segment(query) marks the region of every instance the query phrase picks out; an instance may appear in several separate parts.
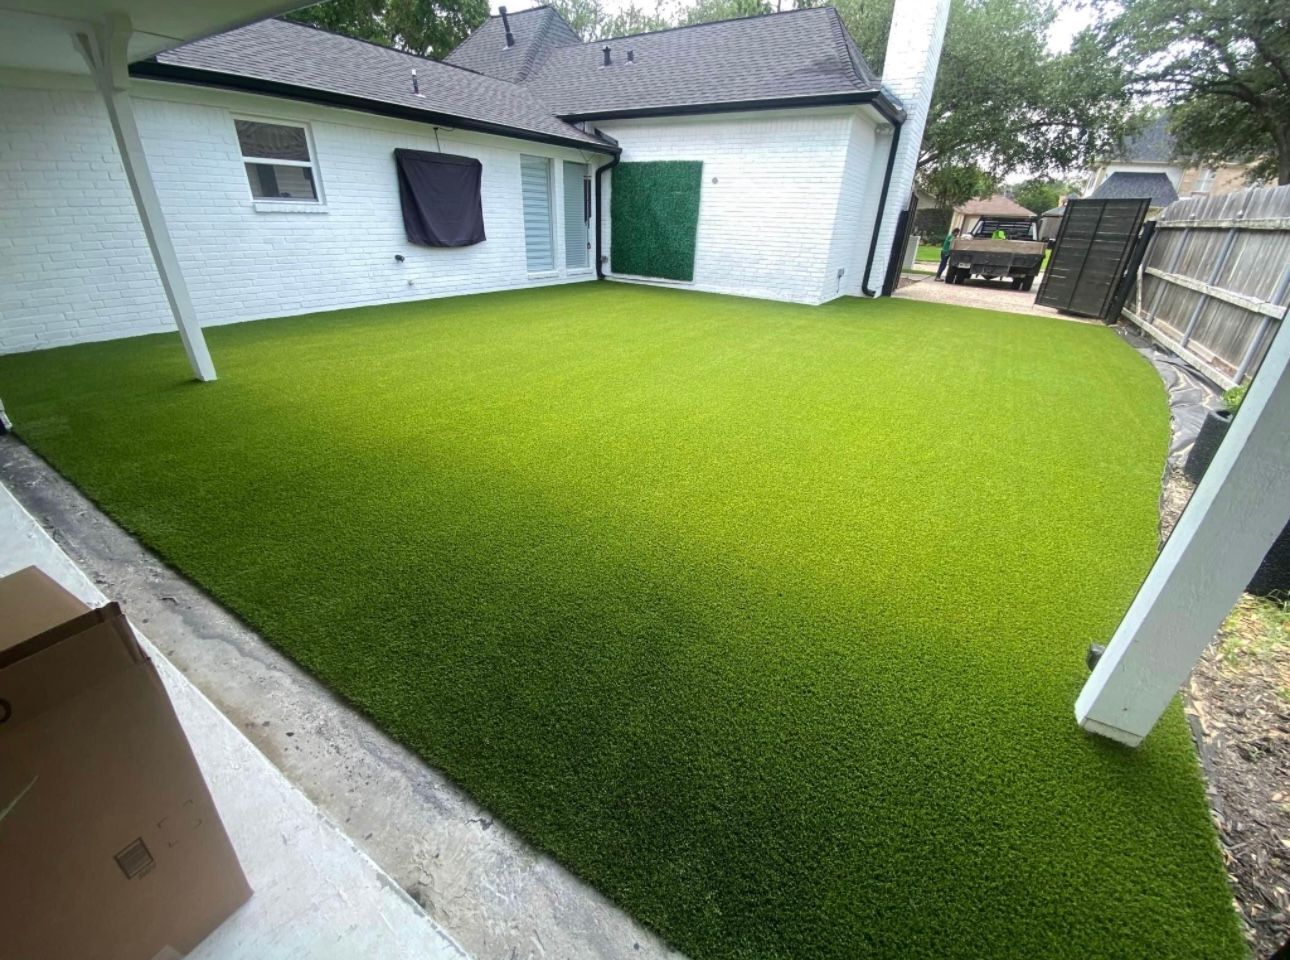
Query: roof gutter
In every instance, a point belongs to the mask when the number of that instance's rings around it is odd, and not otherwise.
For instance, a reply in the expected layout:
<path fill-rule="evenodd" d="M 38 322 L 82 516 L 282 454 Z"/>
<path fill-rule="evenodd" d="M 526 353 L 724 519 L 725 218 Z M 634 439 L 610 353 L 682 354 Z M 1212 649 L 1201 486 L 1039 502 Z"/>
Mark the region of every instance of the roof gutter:
<path fill-rule="evenodd" d="M 872 271 L 875 254 L 894 168 L 897 150 L 900 140 L 903 124 L 897 120 L 894 124 L 894 129 L 883 181 L 881 188 L 866 264 L 861 284 L 861 290 L 864 295 L 871 298 L 879 296 L 877 292 L 869 288 L 869 282 Z"/>
<path fill-rule="evenodd" d="M 601 202 L 602 190 L 602 176 L 605 172 L 614 168 L 621 162 L 621 148 L 610 162 L 597 167 L 594 176 L 594 199 L 596 220 L 595 227 L 595 267 L 597 279 L 603 281 L 604 275 L 602 253 L 602 223 L 603 219 Z M 597 130 L 596 135 L 605 139 L 617 146 L 617 141 Z"/>
<path fill-rule="evenodd" d="M 150 60 L 143 60 L 130 65 L 129 74 L 135 78 L 187 84 L 271 96 L 416 122 L 601 153 L 616 157 L 621 151 L 616 144 L 594 142 L 552 134 L 408 106 L 246 76 L 209 71 Z"/>
<path fill-rule="evenodd" d="M 798 109 L 823 106 L 870 105 L 888 121 L 898 126 L 905 118 L 905 110 L 881 88 L 871 90 L 735 101 L 721 101 L 665 106 L 630 108 L 615 110 L 560 113 L 561 118 L 570 121 L 588 121 L 709 114 L 786 109 Z"/>

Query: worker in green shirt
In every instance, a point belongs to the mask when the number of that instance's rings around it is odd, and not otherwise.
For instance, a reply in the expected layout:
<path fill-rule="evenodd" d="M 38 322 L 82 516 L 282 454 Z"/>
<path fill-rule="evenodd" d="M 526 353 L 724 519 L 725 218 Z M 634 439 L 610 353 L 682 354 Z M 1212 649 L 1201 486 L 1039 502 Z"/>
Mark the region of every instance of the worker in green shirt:
<path fill-rule="evenodd" d="M 998 240 L 1007 240 L 1008 238 L 1006 232 L 1000 227 L 993 232 L 991 239 Z"/>
<path fill-rule="evenodd" d="M 954 239 L 960 234 L 960 228 L 955 228 L 947 233 L 942 243 L 939 266 L 936 272 L 935 279 L 939 281 L 943 279 L 942 274 L 946 267 Z"/>

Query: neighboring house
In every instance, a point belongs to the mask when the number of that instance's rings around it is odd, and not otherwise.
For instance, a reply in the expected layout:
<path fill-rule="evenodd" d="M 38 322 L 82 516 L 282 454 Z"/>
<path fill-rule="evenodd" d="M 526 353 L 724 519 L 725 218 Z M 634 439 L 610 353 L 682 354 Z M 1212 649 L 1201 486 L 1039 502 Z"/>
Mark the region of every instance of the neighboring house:
<path fill-rule="evenodd" d="M 1100 200 L 1148 200 L 1148 217 L 1153 218 L 1165 207 L 1179 199 L 1173 184 L 1165 172 L 1139 172 L 1117 171 L 1107 176 L 1095 189 L 1089 199 Z"/>
<path fill-rule="evenodd" d="M 1057 206 L 1044 211 L 1039 216 L 1038 239 L 1046 241 L 1055 238 L 1058 234 L 1068 201 L 1081 198 L 1080 192 L 1076 191 L 1059 197 Z"/>
<path fill-rule="evenodd" d="M 1177 142 L 1169 131 L 1167 114 L 1161 114 L 1137 134 L 1125 140 L 1119 157 L 1102 161 L 1089 173 L 1083 193 L 1090 198 L 1119 199 L 1131 198 L 1125 190 L 1151 191 L 1138 193 L 1136 197 L 1153 199 L 1153 210 L 1179 198 L 1225 194 L 1247 188 L 1249 164 L 1225 164 L 1216 168 L 1188 166 L 1175 158 Z M 1120 181 L 1099 192 L 1109 181 L 1118 177 Z M 1126 180 L 1123 175 L 1135 175 Z M 1170 189 L 1164 189 L 1165 180 Z"/>
<path fill-rule="evenodd" d="M 979 198 L 970 200 L 954 209 L 950 225 L 951 229 L 958 228 L 964 233 L 970 233 L 979 221 L 984 218 L 1019 219 L 1034 219 L 1034 213 L 1003 194 L 997 194 L 987 198 Z"/>
<path fill-rule="evenodd" d="M 83 75 L 0 68 L 0 167 L 9 191 L 0 223 L 0 353 L 172 329 L 181 312 L 160 281 L 158 266 L 183 275 L 196 317 L 185 336 L 206 325 L 362 305 L 611 277 L 815 304 L 843 295 L 875 295 L 883 287 L 897 219 L 908 195 L 949 4 L 942 0 L 896 12 L 885 85 L 863 59 L 834 9 L 820 8 L 679 28 L 586 45 L 549 6 L 491 18 L 441 63 L 288 22 L 271 19 L 186 44 L 129 65 L 128 94 L 148 163 L 118 154 L 100 90 Z M 449 247 L 413 244 L 399 189 L 411 190 L 413 208 L 427 212 L 415 177 L 396 169 L 395 150 L 432 170 L 454 162 L 472 194 L 474 225 Z M 155 183 L 166 232 L 177 256 L 170 266 L 145 241 L 139 217 L 149 218 L 122 176 L 122 165 Z M 685 231 L 668 218 L 670 201 L 691 206 L 690 233 L 675 245 L 688 262 L 649 273 L 647 227 Z M 650 177 L 664 174 L 683 186 L 651 192 Z"/>

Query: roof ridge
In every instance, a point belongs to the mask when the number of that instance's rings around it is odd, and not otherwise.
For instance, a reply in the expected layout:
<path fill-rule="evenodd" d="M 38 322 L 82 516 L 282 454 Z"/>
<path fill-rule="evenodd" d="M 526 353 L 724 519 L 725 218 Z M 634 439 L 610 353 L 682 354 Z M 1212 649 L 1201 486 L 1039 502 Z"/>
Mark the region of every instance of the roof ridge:
<path fill-rule="evenodd" d="M 373 47 L 379 50 L 438 66 L 459 70 L 518 88 L 520 85 L 446 60 L 415 53 L 363 38 L 354 37 L 329 30 L 319 26 L 285 19 L 281 17 L 274 17 L 260 23 L 274 22 L 310 30 L 345 41 L 350 41 Z M 172 49 L 177 51 L 190 44 L 184 44 Z M 201 40 L 194 40 L 189 43 L 197 43 Z"/>
<path fill-rule="evenodd" d="M 525 14 L 545 10 L 555 10 L 554 4 L 544 3 L 530 7 L 513 11 L 508 9 L 507 13 L 508 19 Z M 487 19 L 490 20 L 501 18 L 501 13 L 490 14 Z M 560 13 L 557 9 L 556 14 Z"/>
<path fill-rule="evenodd" d="M 288 19 L 283 15 L 258 22 L 273 22 L 296 28 L 306 29 L 344 40 L 360 43 L 380 49 L 423 60 L 428 60 L 436 63 L 441 61 L 405 50 L 400 49 L 375 41 L 336 32 L 311 23 L 307 23 Z M 216 35 L 216 37 L 244 28 L 235 28 Z M 209 37 L 188 42 L 190 43 L 200 42 L 201 39 L 213 39 Z M 189 44 L 186 43 L 172 49 L 177 50 Z M 255 26 L 255 22 L 243 26 Z"/>
<path fill-rule="evenodd" d="M 835 40 L 839 43 L 843 62 L 848 66 L 855 80 L 860 83 L 868 82 L 866 78 L 861 75 L 858 67 L 851 53 L 851 48 L 847 41 L 849 33 L 839 11 L 834 6 L 827 6 L 823 8 L 829 11 L 833 14 L 832 20 L 834 29 Z"/>
<path fill-rule="evenodd" d="M 534 62 L 537 51 L 545 39 L 552 21 L 550 16 L 545 16 L 536 34 L 525 52 L 524 60 L 513 82 L 518 85 L 524 81 L 535 66 Z M 548 5 L 532 9 L 554 11 L 553 7 Z"/>

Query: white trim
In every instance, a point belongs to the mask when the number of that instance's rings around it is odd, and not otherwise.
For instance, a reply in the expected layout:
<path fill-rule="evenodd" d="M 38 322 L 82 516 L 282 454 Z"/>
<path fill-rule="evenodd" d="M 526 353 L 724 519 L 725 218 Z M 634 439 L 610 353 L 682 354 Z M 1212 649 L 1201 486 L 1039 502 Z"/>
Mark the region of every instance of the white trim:
<path fill-rule="evenodd" d="M 1290 479 L 1284 435 L 1290 426 L 1290 330 L 1283 324 L 1273 341 L 1228 432 L 1197 489 L 1076 701 L 1075 718 L 1083 728 L 1134 747 L 1150 732 L 1231 610 L 1290 516 Z"/>
<path fill-rule="evenodd" d="M 243 154 L 242 158 L 244 162 L 250 163 L 279 166 L 289 166 L 312 169 L 314 165 L 312 161 L 299 161 L 286 159 L 254 157 Z M 275 125 L 288 126 L 288 124 L 277 124 Z"/>
<path fill-rule="evenodd" d="M 258 211 L 260 203 L 281 203 L 316 206 L 324 205 L 326 201 L 322 179 L 317 159 L 317 152 L 311 126 L 307 121 L 282 119 L 277 117 L 233 113 L 229 114 L 233 124 L 234 139 L 240 156 L 248 192 Z M 302 161 L 249 156 L 243 153 L 236 125 L 239 120 L 254 123 L 295 128 L 303 130 L 309 161 Z M 311 172 L 311 181 L 315 195 L 315 199 L 297 198 L 269 198 L 256 196 L 246 170 L 246 164 L 308 168 Z"/>
<path fill-rule="evenodd" d="M 320 202 L 315 201 L 255 199 L 252 204 L 253 209 L 260 213 L 287 214 L 326 214 L 330 212 L 328 206 Z"/>
<path fill-rule="evenodd" d="M 636 275 L 607 271 L 606 276 L 615 279 L 636 283 L 641 283 L 670 286 L 690 287 L 694 286 L 695 280 L 684 280 Z"/>

